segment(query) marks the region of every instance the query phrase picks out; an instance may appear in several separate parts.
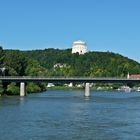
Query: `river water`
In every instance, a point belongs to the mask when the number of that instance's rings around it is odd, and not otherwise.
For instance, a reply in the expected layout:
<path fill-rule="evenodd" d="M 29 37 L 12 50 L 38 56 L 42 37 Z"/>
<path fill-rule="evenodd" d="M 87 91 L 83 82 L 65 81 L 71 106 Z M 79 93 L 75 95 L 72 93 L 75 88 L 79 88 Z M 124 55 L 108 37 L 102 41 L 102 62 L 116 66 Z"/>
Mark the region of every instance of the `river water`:
<path fill-rule="evenodd" d="M 136 93 L 132 92 L 131 93 L 109 92 L 97 92 L 91 91 L 91 98 L 84 98 L 84 90 L 50 90 L 45 93 L 31 94 L 23 98 L 19 97 L 0 97 L 0 140 L 140 140 L 140 93 Z"/>

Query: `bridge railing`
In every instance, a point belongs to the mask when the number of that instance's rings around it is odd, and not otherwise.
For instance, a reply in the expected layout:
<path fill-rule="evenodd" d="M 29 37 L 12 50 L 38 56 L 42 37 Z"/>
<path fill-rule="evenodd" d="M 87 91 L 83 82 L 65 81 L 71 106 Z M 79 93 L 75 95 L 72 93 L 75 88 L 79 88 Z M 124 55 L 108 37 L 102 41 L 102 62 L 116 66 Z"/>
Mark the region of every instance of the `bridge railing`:
<path fill-rule="evenodd" d="M 44 79 L 42 78 L 49 79 L 126 79 L 128 78 L 114 77 L 52 77 L 38 76 L 0 76 L 0 79 L 33 79 L 31 78 L 36 79 Z"/>

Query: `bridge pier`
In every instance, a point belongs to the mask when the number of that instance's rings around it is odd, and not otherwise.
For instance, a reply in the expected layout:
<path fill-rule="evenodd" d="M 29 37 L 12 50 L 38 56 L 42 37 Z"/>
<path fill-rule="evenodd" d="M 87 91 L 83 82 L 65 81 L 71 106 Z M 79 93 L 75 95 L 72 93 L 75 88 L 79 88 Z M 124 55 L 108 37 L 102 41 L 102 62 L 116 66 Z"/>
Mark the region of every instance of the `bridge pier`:
<path fill-rule="evenodd" d="M 91 84 L 87 83 L 85 85 L 85 97 L 89 97 L 90 95 L 90 85 Z"/>
<path fill-rule="evenodd" d="M 21 82 L 20 85 L 20 96 L 22 97 L 26 96 L 26 95 L 25 82 Z"/>

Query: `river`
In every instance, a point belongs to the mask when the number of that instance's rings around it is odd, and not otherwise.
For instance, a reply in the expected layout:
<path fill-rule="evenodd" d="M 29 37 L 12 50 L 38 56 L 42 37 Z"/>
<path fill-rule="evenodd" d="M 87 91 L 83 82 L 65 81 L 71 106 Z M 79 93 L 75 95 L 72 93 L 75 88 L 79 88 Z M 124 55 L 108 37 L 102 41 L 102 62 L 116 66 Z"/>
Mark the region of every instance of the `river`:
<path fill-rule="evenodd" d="M 45 93 L 29 94 L 25 97 L 0 97 L 0 140 L 140 140 L 140 93 L 136 93 L 132 92 L 131 93 L 113 92 L 97 92 L 91 91 L 91 98 L 84 98 L 84 90 L 50 90 Z"/>

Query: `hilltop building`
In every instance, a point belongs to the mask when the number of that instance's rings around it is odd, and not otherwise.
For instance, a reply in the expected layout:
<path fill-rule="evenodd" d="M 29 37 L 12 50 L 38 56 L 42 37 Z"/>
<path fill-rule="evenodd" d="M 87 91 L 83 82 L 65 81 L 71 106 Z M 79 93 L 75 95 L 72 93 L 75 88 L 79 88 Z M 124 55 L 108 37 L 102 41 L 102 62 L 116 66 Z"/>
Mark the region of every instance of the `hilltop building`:
<path fill-rule="evenodd" d="M 87 44 L 83 41 L 79 40 L 74 42 L 73 41 L 72 51 L 72 55 L 74 53 L 85 54 L 87 51 Z"/>

